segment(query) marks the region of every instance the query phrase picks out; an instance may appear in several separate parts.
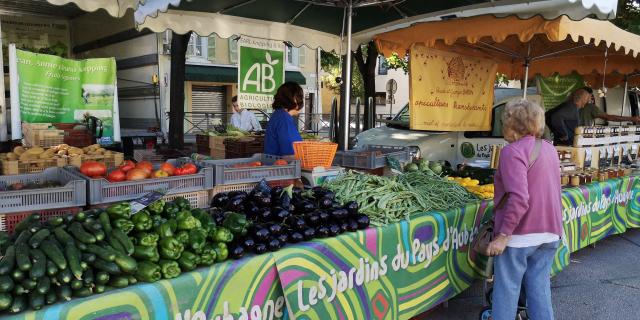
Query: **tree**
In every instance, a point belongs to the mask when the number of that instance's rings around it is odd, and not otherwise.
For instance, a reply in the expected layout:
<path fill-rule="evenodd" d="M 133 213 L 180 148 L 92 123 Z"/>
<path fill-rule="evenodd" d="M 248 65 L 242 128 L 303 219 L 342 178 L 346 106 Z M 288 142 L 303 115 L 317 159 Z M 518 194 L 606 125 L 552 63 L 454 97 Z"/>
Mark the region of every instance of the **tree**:
<path fill-rule="evenodd" d="M 173 148 L 182 149 L 184 142 L 184 104 L 185 96 L 184 89 L 185 83 L 186 53 L 188 44 L 191 37 L 191 32 L 181 35 L 172 32 L 171 49 L 170 94 L 169 129 L 169 145 Z"/>
<path fill-rule="evenodd" d="M 357 65 L 363 80 L 364 92 L 364 130 L 368 130 L 374 126 L 372 114 L 375 114 L 375 93 L 376 95 L 375 82 L 376 68 L 378 57 L 378 51 L 375 42 L 371 41 L 365 46 L 359 46 L 354 56 Z M 370 105 L 370 100 L 374 102 Z"/>
<path fill-rule="evenodd" d="M 409 55 L 407 54 L 406 53 L 404 57 L 400 57 L 397 52 L 393 52 L 391 56 L 386 58 L 386 62 L 388 70 L 389 69 L 396 70 L 401 69 L 403 70 L 405 74 L 407 74 L 409 70 L 409 62 L 408 64 Z"/>
<path fill-rule="evenodd" d="M 617 17 L 613 21 L 617 26 L 625 30 L 636 34 L 640 34 L 640 0 L 621 0 L 618 4 Z"/>
<path fill-rule="evenodd" d="M 338 54 L 334 52 L 329 52 L 321 51 L 321 69 L 328 74 L 322 76 L 321 79 L 325 86 L 332 91 L 335 95 L 340 95 L 340 84 L 338 80 L 342 81 L 341 66 L 341 60 Z M 364 96 L 362 77 L 359 72 L 356 72 L 358 66 L 352 65 L 352 86 L 351 97 L 354 99 L 358 97 L 363 98 Z"/>

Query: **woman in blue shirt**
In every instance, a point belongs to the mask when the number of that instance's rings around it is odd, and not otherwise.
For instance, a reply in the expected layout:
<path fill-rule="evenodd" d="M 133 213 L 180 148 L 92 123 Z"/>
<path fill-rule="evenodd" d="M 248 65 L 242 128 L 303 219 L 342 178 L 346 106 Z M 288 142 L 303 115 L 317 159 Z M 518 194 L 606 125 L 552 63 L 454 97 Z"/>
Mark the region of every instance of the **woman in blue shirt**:
<path fill-rule="evenodd" d="M 265 134 L 264 151 L 265 154 L 280 156 L 294 155 L 293 143 L 302 140 L 293 117 L 298 115 L 303 107 L 303 90 L 297 83 L 291 82 L 286 82 L 279 87 L 274 97 L 273 108 L 274 110 L 268 123 Z"/>

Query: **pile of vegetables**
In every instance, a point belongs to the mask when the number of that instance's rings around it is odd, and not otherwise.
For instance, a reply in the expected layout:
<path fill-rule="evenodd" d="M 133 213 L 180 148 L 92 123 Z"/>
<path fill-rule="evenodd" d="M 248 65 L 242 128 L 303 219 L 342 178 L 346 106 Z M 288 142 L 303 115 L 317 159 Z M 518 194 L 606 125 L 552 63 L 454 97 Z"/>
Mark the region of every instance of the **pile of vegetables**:
<path fill-rule="evenodd" d="M 74 157 L 85 155 L 110 155 L 115 152 L 102 148 L 98 143 L 84 148 L 79 148 L 67 145 L 66 143 L 46 149 L 39 147 L 35 147 L 29 148 L 21 146 L 16 146 L 11 152 L 0 154 L 0 159 L 7 160 L 18 160 L 22 161 L 37 160 L 41 159 L 46 160 L 61 158 Z"/>
<path fill-rule="evenodd" d="M 242 137 L 250 135 L 250 133 L 234 126 L 230 124 L 229 124 L 224 132 L 220 132 L 210 130 L 206 133 L 210 136 L 233 137 Z"/>
<path fill-rule="evenodd" d="M 166 162 L 162 164 L 155 170 L 153 164 L 147 161 L 143 161 L 136 163 L 130 160 L 126 160 L 123 164 L 107 173 L 107 168 L 104 163 L 93 161 L 89 161 L 83 162 L 80 168 L 81 173 L 91 178 L 105 178 L 111 182 L 143 180 L 149 178 L 160 178 L 172 176 L 176 176 L 194 174 L 198 172 L 198 168 L 193 163 L 188 163 L 180 167 L 176 167 L 170 163 Z"/>
<path fill-rule="evenodd" d="M 184 271 L 226 260 L 228 255 L 227 245 L 233 237 L 229 230 L 217 226 L 211 216 L 203 210 L 191 209 L 187 200 L 183 198 L 178 198 L 171 202 L 157 201 L 132 216 L 129 203 L 116 204 L 104 210 L 96 209 L 54 218 L 42 224 L 38 214 L 31 215 L 16 225 L 14 234 L 10 237 L 5 233 L 0 234 L 0 312 L 18 313 L 28 309 L 39 310 L 44 306 L 60 301 L 67 301 L 75 297 L 84 297 L 141 282 L 153 282 L 163 278 L 174 278 Z"/>
<path fill-rule="evenodd" d="M 26 183 L 18 182 L 7 184 L 1 181 L 0 182 L 0 191 L 6 191 L 29 190 L 36 189 L 51 188 L 63 186 L 60 182 L 56 181 L 35 181 Z"/>
<path fill-rule="evenodd" d="M 490 184 L 480 185 L 480 181 L 476 179 L 472 179 L 468 177 L 463 178 L 459 177 L 448 177 L 447 179 L 451 181 L 455 182 L 465 188 L 470 192 L 482 199 L 493 199 L 494 195 L 494 185 Z"/>
<path fill-rule="evenodd" d="M 425 159 L 417 159 L 413 162 L 405 165 L 404 170 L 406 172 L 414 172 L 418 171 L 426 173 L 432 173 L 436 175 L 449 175 L 454 171 L 450 167 L 441 162 L 437 161 L 429 161 Z"/>
<path fill-rule="evenodd" d="M 229 229 L 233 234 L 235 239 L 228 250 L 233 258 L 240 258 L 247 252 L 252 252 L 256 254 L 262 254 L 269 251 L 277 251 L 285 245 L 318 238 L 332 237 L 345 232 L 368 228 L 369 224 L 369 217 L 359 212 L 357 202 L 348 202 L 342 205 L 336 201 L 334 193 L 327 189 L 318 187 L 306 192 L 299 188 L 291 186 L 287 188 L 277 187 L 271 188 L 263 181 L 250 192 L 237 191 L 216 194 L 211 202 L 214 220 Z"/>

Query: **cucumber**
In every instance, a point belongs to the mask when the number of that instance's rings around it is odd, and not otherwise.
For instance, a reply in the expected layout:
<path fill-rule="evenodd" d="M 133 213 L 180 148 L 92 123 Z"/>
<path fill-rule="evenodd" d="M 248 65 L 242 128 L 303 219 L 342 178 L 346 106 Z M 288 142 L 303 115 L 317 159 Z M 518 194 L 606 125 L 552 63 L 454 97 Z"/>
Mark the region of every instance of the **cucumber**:
<path fill-rule="evenodd" d="M 58 299 L 63 301 L 67 301 L 71 300 L 72 295 L 72 291 L 70 287 L 66 285 L 61 286 L 57 287 L 56 292 Z"/>
<path fill-rule="evenodd" d="M 32 233 L 28 230 L 23 230 L 16 239 L 14 243 L 16 245 L 22 243 L 27 243 L 31 237 L 32 235 Z"/>
<path fill-rule="evenodd" d="M 32 267 L 31 262 L 29 258 L 29 251 L 28 247 L 26 243 L 21 243 L 16 246 L 16 263 L 18 268 L 23 271 L 28 271 Z"/>
<path fill-rule="evenodd" d="M 132 285 L 137 283 L 139 281 L 134 277 L 136 276 L 130 275 L 128 277 L 129 284 Z"/>
<path fill-rule="evenodd" d="M 28 229 L 32 234 L 34 234 L 41 230 L 43 227 L 41 223 L 39 221 L 37 222 L 33 221 L 29 226 Z"/>
<path fill-rule="evenodd" d="M 35 221 L 39 221 L 41 217 L 39 214 L 32 214 L 28 216 L 27 216 L 14 227 L 14 232 L 15 234 L 19 234 L 23 231 L 27 229 L 31 223 Z"/>
<path fill-rule="evenodd" d="M 105 240 L 106 236 L 105 232 L 102 230 L 97 230 L 93 232 L 94 236 L 95 236 L 97 241 L 101 241 Z"/>
<path fill-rule="evenodd" d="M 62 217 L 51 217 L 47 222 L 50 226 L 54 227 L 61 226 L 64 222 L 64 218 Z"/>
<path fill-rule="evenodd" d="M 116 253 L 112 251 L 99 246 L 94 244 L 90 244 L 92 245 L 87 245 L 87 249 L 86 252 L 92 253 L 104 260 L 109 261 L 114 261 L 116 258 Z"/>
<path fill-rule="evenodd" d="M 35 249 L 39 247 L 42 242 L 43 241 L 50 235 L 50 231 L 47 229 L 42 229 L 38 231 L 37 231 L 29 240 L 28 242 L 31 248 Z"/>
<path fill-rule="evenodd" d="M 56 275 L 57 274 L 59 270 L 55 263 L 53 261 L 49 260 L 47 262 L 46 269 L 46 273 L 47 275 L 52 277 Z"/>
<path fill-rule="evenodd" d="M 98 294 L 103 293 L 106 291 L 106 286 L 103 284 L 96 284 L 94 288 L 94 293 Z"/>
<path fill-rule="evenodd" d="M 71 289 L 76 290 L 77 290 L 83 287 L 83 281 L 77 279 L 73 279 L 70 283 L 70 285 Z"/>
<path fill-rule="evenodd" d="M 122 271 L 126 273 L 132 273 L 136 271 L 137 269 L 137 264 L 136 260 L 131 257 L 127 255 L 122 254 L 118 253 L 120 254 L 116 254 L 115 261 L 115 262 Z"/>
<path fill-rule="evenodd" d="M 57 296 L 55 291 L 54 290 L 50 290 L 46 295 L 45 297 L 45 301 L 46 305 L 50 305 L 55 303 L 57 300 Z"/>
<path fill-rule="evenodd" d="M 14 314 L 19 313 L 25 310 L 27 306 L 27 302 L 26 297 L 25 295 L 21 295 L 13 298 L 13 301 L 11 306 L 8 310 L 9 312 Z"/>
<path fill-rule="evenodd" d="M 47 259 L 46 259 L 45 255 L 41 250 L 37 249 L 31 249 L 30 254 L 32 262 L 32 267 L 29 274 L 30 278 L 36 280 L 44 276 L 46 272 Z"/>
<path fill-rule="evenodd" d="M 91 287 L 82 287 L 78 289 L 73 291 L 73 296 L 78 297 L 87 297 L 93 294 L 93 291 Z"/>
<path fill-rule="evenodd" d="M 94 281 L 94 274 L 92 269 L 90 268 L 85 271 L 84 272 L 82 276 L 82 281 L 85 286 L 90 286 Z"/>
<path fill-rule="evenodd" d="M 45 255 L 56 265 L 58 269 L 63 269 L 67 268 L 67 261 L 64 256 L 63 251 L 52 241 L 52 237 L 43 241 L 41 245 L 41 248 Z"/>
<path fill-rule="evenodd" d="M 111 236 L 107 236 L 107 241 L 113 249 L 117 252 L 124 253 L 122 254 L 127 254 L 126 250 L 124 248 L 120 243 L 115 237 L 110 235 Z"/>
<path fill-rule="evenodd" d="M 108 273 L 104 271 L 100 271 L 96 273 L 95 277 L 95 281 L 96 283 L 104 285 L 105 284 L 109 281 L 110 278 L 109 273 Z"/>
<path fill-rule="evenodd" d="M 82 211 L 80 212 L 79 212 L 74 216 L 74 220 L 78 222 L 84 222 L 87 218 L 86 212 Z"/>
<path fill-rule="evenodd" d="M 22 271 L 18 269 L 16 269 L 11 272 L 11 276 L 14 281 L 19 282 L 17 281 L 22 281 L 25 277 L 25 273 Z"/>
<path fill-rule="evenodd" d="M 49 277 L 43 276 L 38 281 L 37 285 L 35 289 L 38 293 L 42 294 L 46 294 L 50 289 L 51 285 L 51 281 Z"/>
<path fill-rule="evenodd" d="M 86 231 L 79 222 L 73 222 L 68 228 L 69 232 L 72 234 L 75 239 L 83 243 L 88 244 L 92 244 L 96 242 L 96 239 L 94 235 Z"/>
<path fill-rule="evenodd" d="M 65 245 L 69 243 L 74 243 L 75 241 L 72 236 L 68 233 L 61 227 L 58 227 L 54 229 L 54 235 L 61 245 Z"/>
<path fill-rule="evenodd" d="M 108 214 L 106 211 L 104 211 L 99 214 L 98 219 L 100 223 L 102 226 L 103 231 L 107 234 L 110 234 L 113 228 L 112 228 Z"/>
<path fill-rule="evenodd" d="M 22 286 L 22 284 L 16 284 L 13 291 L 13 296 L 16 296 L 28 294 L 29 291 Z"/>
<path fill-rule="evenodd" d="M 32 292 L 29 296 L 29 303 L 32 310 L 40 310 L 45 304 L 45 295 L 37 292 Z"/>
<path fill-rule="evenodd" d="M 70 283 L 71 279 L 72 279 L 73 275 L 70 269 L 68 268 L 66 269 L 60 270 L 57 276 L 57 278 L 58 282 L 62 284 L 66 284 Z"/>
<path fill-rule="evenodd" d="M 80 261 L 80 265 L 83 272 L 87 270 L 88 270 L 89 266 L 85 261 Z"/>
<path fill-rule="evenodd" d="M 116 229 L 113 229 L 111 234 L 121 245 L 127 255 L 129 255 L 133 254 L 134 250 L 134 245 L 131 240 L 124 232 L 119 229 L 115 228 Z"/>
<path fill-rule="evenodd" d="M 121 272 L 120 267 L 119 269 L 118 265 L 113 262 L 109 262 L 98 258 L 93 264 L 93 266 L 99 270 L 101 270 L 113 275 L 119 275 Z"/>
<path fill-rule="evenodd" d="M 81 280 L 83 271 L 80 262 L 80 254 L 78 249 L 72 244 L 67 244 L 65 248 L 65 256 L 67 260 L 70 269 L 73 275 L 76 279 Z"/>
<path fill-rule="evenodd" d="M 112 278 L 109 283 L 110 285 L 111 286 L 117 288 L 123 288 L 128 286 L 129 284 L 129 278 L 126 276 L 119 276 Z"/>
<path fill-rule="evenodd" d="M 11 306 L 13 301 L 13 297 L 8 293 L 0 293 L 0 311 L 6 310 L 7 309 Z"/>
<path fill-rule="evenodd" d="M 91 253 L 82 253 L 81 257 L 82 261 L 83 261 L 90 264 L 94 262 L 96 258 L 96 255 Z"/>
<path fill-rule="evenodd" d="M 86 251 L 87 249 L 87 244 L 83 243 L 79 241 L 77 241 L 75 242 L 75 246 L 78 250 L 82 251 Z"/>
<path fill-rule="evenodd" d="M 28 279 L 24 279 L 21 283 L 23 288 L 24 288 L 27 290 L 31 290 L 35 289 L 37 285 L 37 281 L 36 280 Z"/>
<path fill-rule="evenodd" d="M 3 275 L 5 276 L 0 276 L 0 293 L 7 293 L 11 292 L 14 288 L 14 281 L 7 275 Z"/>
<path fill-rule="evenodd" d="M 15 250 L 16 250 L 15 246 L 12 245 L 7 248 L 5 254 L 0 261 L 0 275 L 4 275 L 8 274 L 13 270 L 15 263 L 16 260 L 15 255 Z"/>

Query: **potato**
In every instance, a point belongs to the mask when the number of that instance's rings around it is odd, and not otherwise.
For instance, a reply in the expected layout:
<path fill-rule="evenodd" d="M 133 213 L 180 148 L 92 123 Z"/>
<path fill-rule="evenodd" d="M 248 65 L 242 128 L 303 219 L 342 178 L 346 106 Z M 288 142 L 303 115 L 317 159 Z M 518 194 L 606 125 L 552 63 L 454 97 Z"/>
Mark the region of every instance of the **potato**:
<path fill-rule="evenodd" d="M 14 153 L 19 156 L 20 155 L 24 153 L 25 152 L 25 148 L 21 146 L 18 146 L 14 148 L 13 153 Z"/>
<path fill-rule="evenodd" d="M 70 146 L 66 144 L 62 144 L 58 146 L 58 149 L 61 150 L 67 150 L 71 147 Z"/>
<path fill-rule="evenodd" d="M 59 156 L 66 156 L 67 154 L 67 150 L 59 150 L 56 154 Z"/>
<path fill-rule="evenodd" d="M 25 151 L 25 153 L 35 155 L 39 155 L 46 151 L 41 147 L 34 147 Z"/>
<path fill-rule="evenodd" d="M 19 158 L 20 157 L 16 154 L 12 152 L 8 152 L 10 153 L 5 154 L 7 160 L 18 160 Z"/>
<path fill-rule="evenodd" d="M 83 149 L 78 148 L 74 147 L 69 147 L 68 152 L 69 155 L 74 154 L 80 155 L 85 153 Z"/>
<path fill-rule="evenodd" d="M 30 154 L 25 152 L 19 156 L 19 160 L 21 161 L 25 161 L 36 160 L 38 159 L 38 155 L 34 154 Z"/>

